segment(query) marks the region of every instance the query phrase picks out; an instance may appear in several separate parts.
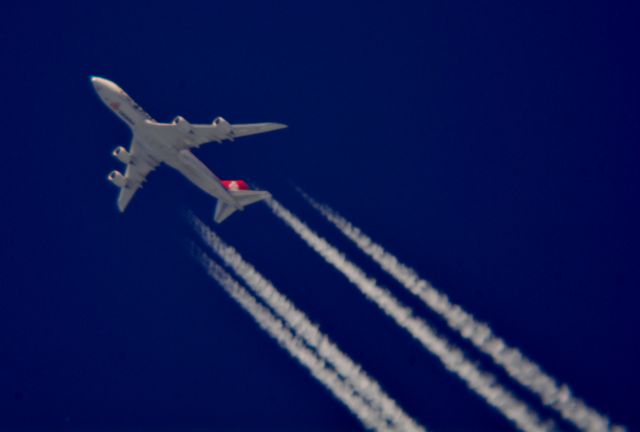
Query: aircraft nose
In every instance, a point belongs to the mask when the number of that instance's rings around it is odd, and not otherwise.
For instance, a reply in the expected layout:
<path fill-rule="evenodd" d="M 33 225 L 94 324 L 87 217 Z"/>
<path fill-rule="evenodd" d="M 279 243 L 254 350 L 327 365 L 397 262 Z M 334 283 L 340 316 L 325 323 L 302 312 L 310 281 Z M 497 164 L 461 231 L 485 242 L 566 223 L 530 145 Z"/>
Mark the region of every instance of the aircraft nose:
<path fill-rule="evenodd" d="M 91 76 L 91 81 L 95 89 L 99 92 L 104 89 L 107 85 L 107 80 L 104 79 L 99 77 L 93 76 Z"/>
<path fill-rule="evenodd" d="M 112 82 L 106 79 L 99 77 L 95 76 L 91 76 L 91 81 L 95 89 L 99 93 L 114 94 L 118 93 L 119 87 Z"/>

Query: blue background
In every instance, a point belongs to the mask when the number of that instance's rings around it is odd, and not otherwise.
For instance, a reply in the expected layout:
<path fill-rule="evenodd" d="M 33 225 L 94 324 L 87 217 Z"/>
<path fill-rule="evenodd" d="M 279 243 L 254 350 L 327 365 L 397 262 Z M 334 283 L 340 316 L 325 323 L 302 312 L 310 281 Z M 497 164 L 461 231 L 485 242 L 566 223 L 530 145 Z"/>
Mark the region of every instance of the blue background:
<path fill-rule="evenodd" d="M 179 114 L 196 123 L 208 123 L 218 114 L 233 122 L 279 121 L 291 126 L 288 130 L 202 148 L 195 153 L 222 178 L 245 179 L 266 188 L 446 335 L 562 428 L 571 428 L 510 381 L 363 256 L 302 201 L 294 184 L 334 207 L 480 319 L 616 422 L 637 430 L 638 369 L 639 231 L 638 10 L 631 2 L 433 2 L 215 2 L 200 7 L 188 2 L 99 3 L 5 6 L 0 21 L 2 60 L 2 183 L 0 301 L 0 430 L 203 430 L 226 429 L 331 430 L 361 428 L 348 411 L 255 325 L 191 259 L 185 246 L 196 237 L 181 215 L 188 208 L 210 221 L 215 202 L 166 166 L 153 173 L 122 216 L 115 208 L 116 191 L 104 177 L 119 164 L 108 153 L 118 145 L 129 146 L 130 132 L 99 100 L 88 80 L 91 74 L 113 79 L 159 122 Z M 357 360 L 414 417 L 432 430 L 503 430 L 512 427 L 309 249 L 261 204 L 215 228 Z"/>

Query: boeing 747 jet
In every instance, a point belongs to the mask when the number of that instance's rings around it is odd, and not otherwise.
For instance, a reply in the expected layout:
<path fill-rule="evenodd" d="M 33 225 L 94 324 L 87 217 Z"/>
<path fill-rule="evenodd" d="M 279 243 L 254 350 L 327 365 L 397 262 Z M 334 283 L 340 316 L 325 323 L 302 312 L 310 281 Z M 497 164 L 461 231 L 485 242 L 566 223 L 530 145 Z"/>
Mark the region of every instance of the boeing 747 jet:
<path fill-rule="evenodd" d="M 181 116 L 176 116 L 171 123 L 158 123 L 138 105 L 116 84 L 103 78 L 91 77 L 94 88 L 104 103 L 129 126 L 132 132 L 132 139 L 128 150 L 121 146 L 112 151 L 113 156 L 126 165 L 125 174 L 115 170 L 108 175 L 108 180 L 120 189 L 117 204 L 119 210 L 123 212 L 150 172 L 163 163 L 177 170 L 198 187 L 218 200 L 213 220 L 219 223 L 223 221 L 236 211 L 270 196 L 268 192 L 253 190 L 243 180 L 221 180 L 216 176 L 197 158 L 192 154 L 191 149 L 197 148 L 206 143 L 223 141 L 285 128 L 284 124 L 272 123 L 240 124 L 232 125 L 221 117 L 217 117 L 212 124 L 191 124 Z"/>

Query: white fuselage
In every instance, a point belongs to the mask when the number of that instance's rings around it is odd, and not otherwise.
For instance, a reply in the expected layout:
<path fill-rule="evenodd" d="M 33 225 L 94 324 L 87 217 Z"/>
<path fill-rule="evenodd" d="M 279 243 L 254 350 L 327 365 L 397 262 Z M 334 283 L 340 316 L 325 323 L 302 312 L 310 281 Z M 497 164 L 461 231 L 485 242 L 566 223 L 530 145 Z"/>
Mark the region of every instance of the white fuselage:
<path fill-rule="evenodd" d="M 176 133 L 175 127 L 169 134 L 148 114 L 115 83 L 95 76 L 92 81 L 95 88 L 100 97 L 107 106 L 130 127 L 133 134 L 133 140 L 145 150 L 146 157 L 150 158 L 157 163 L 162 162 L 177 170 L 198 187 L 210 195 L 237 209 L 242 209 L 242 205 L 237 202 L 225 188 L 220 181 L 188 148 L 189 137 L 187 132 Z M 130 163 L 136 163 L 134 158 Z"/>

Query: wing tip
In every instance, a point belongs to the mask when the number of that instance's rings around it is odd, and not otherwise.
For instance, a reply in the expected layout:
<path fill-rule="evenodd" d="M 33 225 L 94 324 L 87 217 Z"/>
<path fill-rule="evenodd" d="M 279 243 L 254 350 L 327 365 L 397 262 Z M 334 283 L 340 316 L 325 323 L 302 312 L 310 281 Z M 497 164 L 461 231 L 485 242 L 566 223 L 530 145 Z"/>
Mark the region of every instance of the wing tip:
<path fill-rule="evenodd" d="M 128 201 L 122 198 L 124 197 L 120 196 L 119 196 L 116 205 L 117 203 L 117 207 L 120 213 L 123 213 L 126 209 L 128 206 Z"/>

